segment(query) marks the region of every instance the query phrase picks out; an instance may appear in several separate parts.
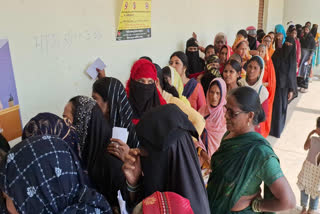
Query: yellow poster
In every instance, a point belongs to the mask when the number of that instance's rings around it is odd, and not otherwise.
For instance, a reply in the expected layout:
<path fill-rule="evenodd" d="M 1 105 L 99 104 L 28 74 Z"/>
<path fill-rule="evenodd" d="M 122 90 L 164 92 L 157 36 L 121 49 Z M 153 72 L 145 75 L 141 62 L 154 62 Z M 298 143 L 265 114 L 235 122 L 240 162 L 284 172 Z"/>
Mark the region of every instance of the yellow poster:
<path fill-rule="evenodd" d="M 117 36 L 117 41 L 124 40 L 130 40 L 147 38 L 151 38 L 151 0 L 124 0 L 122 6 L 119 22 Z"/>

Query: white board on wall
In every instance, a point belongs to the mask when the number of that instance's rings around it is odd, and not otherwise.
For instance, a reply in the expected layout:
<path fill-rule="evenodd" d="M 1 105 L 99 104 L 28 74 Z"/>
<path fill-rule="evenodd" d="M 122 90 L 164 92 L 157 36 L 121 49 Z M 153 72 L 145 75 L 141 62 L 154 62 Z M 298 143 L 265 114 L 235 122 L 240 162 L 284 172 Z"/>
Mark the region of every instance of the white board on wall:
<path fill-rule="evenodd" d="M 20 101 L 23 125 L 38 112 L 50 112 L 61 115 L 65 104 L 72 97 L 78 95 L 91 95 L 91 89 L 93 82 L 85 73 L 87 66 L 99 57 L 107 64 L 107 75 L 119 78 L 123 83 L 128 79 L 131 66 L 134 60 L 144 55 L 150 56 L 154 61 L 162 66 L 166 66 L 170 55 L 177 50 L 184 50 L 185 41 L 190 37 L 193 31 L 197 32 L 201 44 L 205 45 L 213 42 L 214 35 L 221 31 L 227 33 L 229 40 L 229 44 L 232 44 L 237 30 L 257 23 L 258 5 L 259 1 L 246 0 L 242 1 L 232 0 L 219 1 L 197 0 L 152 0 L 152 38 L 148 39 L 129 41 L 116 41 L 116 32 L 122 0 L 11 0 L 1 2 L 0 23 L 0 38 L 7 38 L 10 42 L 12 58 Z"/>

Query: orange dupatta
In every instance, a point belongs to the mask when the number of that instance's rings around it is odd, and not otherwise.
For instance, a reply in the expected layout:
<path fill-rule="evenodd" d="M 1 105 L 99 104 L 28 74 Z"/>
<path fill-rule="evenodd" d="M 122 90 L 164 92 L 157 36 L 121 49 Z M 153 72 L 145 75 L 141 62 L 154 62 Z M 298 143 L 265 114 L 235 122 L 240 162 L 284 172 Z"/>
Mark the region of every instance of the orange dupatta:
<path fill-rule="evenodd" d="M 263 79 L 263 83 L 268 83 L 268 87 L 267 85 L 266 87 L 269 93 L 268 104 L 268 114 L 266 115 L 266 119 L 265 124 L 263 130 L 261 129 L 263 137 L 264 136 L 268 136 L 270 131 L 271 126 L 272 114 L 274 100 L 276 88 L 276 76 L 274 66 L 271 57 L 270 57 L 268 52 L 266 52 L 266 54 L 264 58 L 265 64 L 265 70 Z"/>
<path fill-rule="evenodd" d="M 246 53 L 243 59 L 241 60 L 243 60 L 243 64 L 252 58 L 251 57 L 251 56 L 249 52 L 250 48 L 249 50 L 249 44 L 247 40 L 241 35 L 240 35 L 238 36 L 237 36 L 234 43 L 232 47 L 233 52 L 236 53 L 237 46 L 241 43 L 244 42 L 247 44 L 248 48 Z"/>
<path fill-rule="evenodd" d="M 270 58 L 271 58 L 275 50 L 274 51 L 273 44 L 273 40 L 269 34 L 268 34 L 264 36 L 262 40 L 262 41 L 267 37 L 269 37 L 271 40 L 271 44 L 270 44 L 268 48 L 267 46 L 268 50 L 269 51 L 267 51 Z"/>

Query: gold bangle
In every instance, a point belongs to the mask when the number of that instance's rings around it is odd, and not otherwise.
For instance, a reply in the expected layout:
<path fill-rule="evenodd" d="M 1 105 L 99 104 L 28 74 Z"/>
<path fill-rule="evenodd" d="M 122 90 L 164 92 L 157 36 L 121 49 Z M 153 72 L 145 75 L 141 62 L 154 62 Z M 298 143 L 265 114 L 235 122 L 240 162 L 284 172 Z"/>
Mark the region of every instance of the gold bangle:
<path fill-rule="evenodd" d="M 200 156 L 202 150 L 199 146 L 198 149 L 198 156 Z"/>
<path fill-rule="evenodd" d="M 251 207 L 254 212 L 256 212 L 260 213 L 261 211 L 260 207 L 261 203 L 262 200 L 257 198 L 254 200 L 253 201 Z"/>

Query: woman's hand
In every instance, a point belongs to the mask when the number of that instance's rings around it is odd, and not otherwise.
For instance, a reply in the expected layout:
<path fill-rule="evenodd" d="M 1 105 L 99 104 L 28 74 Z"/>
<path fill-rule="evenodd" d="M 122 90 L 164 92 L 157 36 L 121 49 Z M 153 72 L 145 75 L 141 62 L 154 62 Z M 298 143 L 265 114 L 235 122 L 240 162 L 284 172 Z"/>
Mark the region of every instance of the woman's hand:
<path fill-rule="evenodd" d="M 98 72 L 98 79 L 100 79 L 106 77 L 104 68 L 103 70 L 101 70 L 97 68 L 96 67 L 96 71 Z"/>
<path fill-rule="evenodd" d="M 310 138 L 313 134 L 317 134 L 320 135 L 320 128 L 318 128 L 316 129 L 311 131 L 310 136 Z"/>
<path fill-rule="evenodd" d="M 200 164 L 202 165 L 206 163 L 209 167 L 210 165 L 210 158 L 207 153 L 203 150 L 201 150 L 200 155 L 200 159 L 202 163 Z"/>
<path fill-rule="evenodd" d="M 140 158 L 141 153 L 140 150 L 141 149 L 130 149 L 128 154 L 125 157 L 124 165 L 122 167 L 122 171 L 123 171 L 127 181 L 130 186 L 135 186 L 138 184 L 140 177 L 142 173 Z"/>
<path fill-rule="evenodd" d="M 247 208 L 247 207 L 251 206 L 252 202 L 257 198 L 262 199 L 261 194 L 261 188 L 256 194 L 249 196 L 242 196 L 232 209 L 231 211 L 238 212 L 236 211 L 241 211 Z"/>
<path fill-rule="evenodd" d="M 107 151 L 111 154 L 115 156 L 120 159 L 120 160 L 124 162 L 125 161 L 125 157 L 128 153 L 130 149 L 128 145 L 120 140 L 119 139 L 115 139 L 111 138 L 110 141 L 113 142 L 109 144 L 107 148 Z"/>
<path fill-rule="evenodd" d="M 197 39 L 197 35 L 194 31 L 192 34 L 192 36 L 196 41 Z"/>
<path fill-rule="evenodd" d="M 293 98 L 294 93 L 292 91 L 288 93 L 288 101 L 291 101 Z"/>
<path fill-rule="evenodd" d="M 288 46 L 292 46 L 293 44 L 289 42 L 285 42 L 286 45 Z"/>

